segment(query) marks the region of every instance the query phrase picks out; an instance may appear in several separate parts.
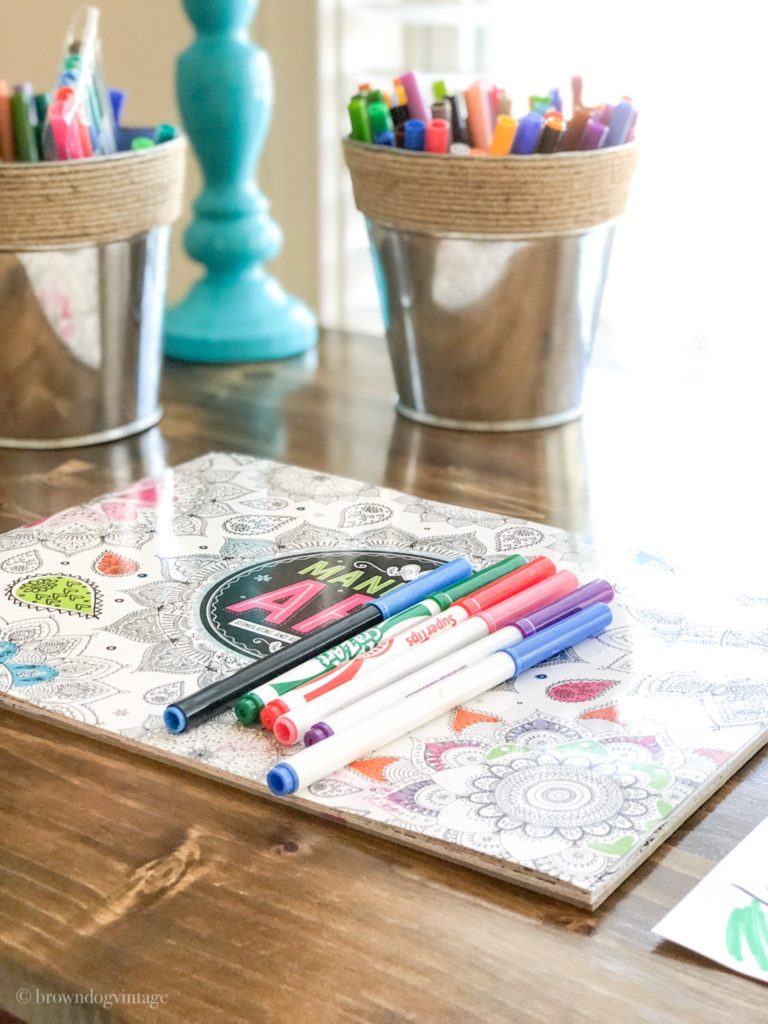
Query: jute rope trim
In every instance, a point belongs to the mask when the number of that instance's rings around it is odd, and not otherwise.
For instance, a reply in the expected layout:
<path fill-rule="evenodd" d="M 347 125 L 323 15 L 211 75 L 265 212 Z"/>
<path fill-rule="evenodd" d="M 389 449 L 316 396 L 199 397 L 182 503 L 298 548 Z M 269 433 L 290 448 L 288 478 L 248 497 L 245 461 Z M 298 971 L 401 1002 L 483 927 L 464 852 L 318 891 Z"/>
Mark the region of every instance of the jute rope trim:
<path fill-rule="evenodd" d="M 0 250 L 20 251 L 102 243 L 135 236 L 156 226 L 173 222 L 181 213 L 187 144 L 185 138 L 180 137 L 149 149 L 100 158 L 55 162 L 0 164 Z"/>
<path fill-rule="evenodd" d="M 358 209 L 375 222 L 400 229 L 443 234 L 493 235 L 498 236 L 567 233 L 613 220 L 624 211 L 637 155 L 636 143 L 596 151 L 543 155 L 496 157 L 467 157 L 422 153 L 407 153 L 383 146 L 369 145 L 346 139 L 343 146 Z"/>

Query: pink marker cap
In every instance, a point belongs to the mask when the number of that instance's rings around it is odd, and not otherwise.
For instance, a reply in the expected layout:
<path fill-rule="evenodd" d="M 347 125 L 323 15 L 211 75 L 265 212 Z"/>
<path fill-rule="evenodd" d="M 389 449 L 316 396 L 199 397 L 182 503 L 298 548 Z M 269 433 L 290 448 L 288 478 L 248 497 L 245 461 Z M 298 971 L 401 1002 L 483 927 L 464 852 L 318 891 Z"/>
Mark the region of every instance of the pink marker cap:
<path fill-rule="evenodd" d="M 559 600 L 576 589 L 579 585 L 578 580 L 574 574 L 568 570 L 564 570 L 510 598 L 506 599 L 477 614 L 488 624 L 491 633 L 513 622 L 518 618 L 524 617 L 544 606 Z"/>

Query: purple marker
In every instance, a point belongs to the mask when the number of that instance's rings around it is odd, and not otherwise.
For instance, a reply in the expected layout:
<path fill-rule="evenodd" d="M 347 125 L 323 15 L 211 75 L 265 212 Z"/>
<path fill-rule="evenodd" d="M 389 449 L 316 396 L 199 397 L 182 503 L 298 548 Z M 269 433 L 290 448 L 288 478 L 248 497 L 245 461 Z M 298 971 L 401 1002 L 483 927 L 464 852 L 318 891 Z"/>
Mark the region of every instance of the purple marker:
<path fill-rule="evenodd" d="M 603 124 L 609 125 L 614 109 L 614 105 L 606 104 L 602 109 L 599 116 L 599 117 Z"/>
<path fill-rule="evenodd" d="M 432 684 L 466 668 L 484 657 L 509 646 L 517 644 L 536 634 L 568 619 L 572 616 L 598 603 L 609 603 L 615 594 L 613 588 L 606 580 L 596 580 L 573 591 L 564 597 L 529 614 L 487 636 L 457 650 L 357 701 L 326 716 L 323 721 L 315 723 L 304 735 L 305 746 L 311 746 L 331 736 L 353 728 L 370 717 L 383 713 L 396 706 L 400 706 L 415 694 L 429 688 Z"/>
<path fill-rule="evenodd" d="M 430 111 L 425 99 L 417 74 L 414 72 L 408 72 L 400 76 L 401 83 L 406 93 L 408 110 L 410 118 L 426 122 L 430 120 Z"/>
<path fill-rule="evenodd" d="M 538 145 L 539 138 L 544 127 L 544 116 L 531 110 L 519 120 L 511 151 L 513 155 L 525 155 L 535 153 Z"/>
<path fill-rule="evenodd" d="M 607 147 L 623 144 L 626 140 L 632 121 L 635 112 L 633 106 L 627 100 L 623 100 L 613 108 L 609 123 L 609 128 L 604 145 Z"/>
<path fill-rule="evenodd" d="M 603 147 L 609 130 L 608 126 L 598 121 L 590 119 L 585 126 L 578 149 L 583 150 L 591 150 L 598 149 Z"/>

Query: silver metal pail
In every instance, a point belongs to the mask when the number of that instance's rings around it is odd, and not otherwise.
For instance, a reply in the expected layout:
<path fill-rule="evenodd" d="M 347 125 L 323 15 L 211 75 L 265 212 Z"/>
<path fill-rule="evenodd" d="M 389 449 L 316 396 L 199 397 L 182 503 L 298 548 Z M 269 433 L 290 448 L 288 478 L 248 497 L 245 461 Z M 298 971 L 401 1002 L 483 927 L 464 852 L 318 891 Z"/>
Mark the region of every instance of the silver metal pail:
<path fill-rule="evenodd" d="M 581 414 L 584 383 L 598 319 L 615 226 L 615 221 L 571 233 L 504 237 L 452 233 L 441 235 L 386 226 L 367 220 L 390 355 L 398 393 L 398 411 L 408 418 L 432 425 L 466 430 L 509 431 L 548 427 L 575 419 Z"/>
<path fill-rule="evenodd" d="M 160 419 L 159 393 L 162 358 L 162 321 L 167 278 L 169 226 L 163 225 L 128 239 L 68 249 L 0 253 L 0 446 L 19 448 L 61 448 L 106 442 L 144 430 Z"/>
<path fill-rule="evenodd" d="M 159 421 L 163 310 L 166 290 L 170 227 L 181 211 L 187 141 L 183 136 L 144 150 L 78 160 L 0 163 L 0 447 L 35 449 L 66 448 L 110 441 L 144 430 Z"/>

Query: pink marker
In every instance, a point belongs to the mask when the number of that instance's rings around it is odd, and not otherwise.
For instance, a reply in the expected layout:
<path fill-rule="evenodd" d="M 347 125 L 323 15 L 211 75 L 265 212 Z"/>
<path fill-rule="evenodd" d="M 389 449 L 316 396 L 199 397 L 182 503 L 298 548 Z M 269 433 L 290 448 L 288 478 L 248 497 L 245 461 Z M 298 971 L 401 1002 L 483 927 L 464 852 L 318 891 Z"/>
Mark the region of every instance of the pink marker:
<path fill-rule="evenodd" d="M 431 116 L 431 110 L 425 100 L 423 91 L 418 76 L 415 72 L 410 71 L 400 76 L 400 81 L 406 93 L 408 111 L 410 119 L 416 119 L 427 123 Z"/>
<path fill-rule="evenodd" d="M 276 720 L 273 731 L 277 741 L 286 744 L 293 744 L 318 722 L 326 720 L 326 716 L 351 704 L 469 644 L 473 643 L 508 624 L 562 598 L 578 587 L 578 580 L 572 572 L 564 570 L 522 592 L 470 617 L 464 622 L 443 634 L 434 637 L 430 642 L 403 653 L 400 657 L 388 660 L 367 675 L 365 679 L 339 686 Z"/>
<path fill-rule="evenodd" d="M 538 556 L 522 566 L 460 599 L 444 610 L 434 609 L 435 613 L 426 619 L 412 622 L 398 633 L 388 633 L 374 649 L 357 655 L 348 661 L 308 680 L 305 685 L 273 694 L 260 713 L 261 724 L 268 729 L 273 729 L 276 721 L 283 715 L 316 699 L 335 688 L 355 681 L 355 686 L 383 663 L 399 657 L 449 629 L 453 629 L 472 615 L 485 610 L 553 576 L 557 570 L 553 561 L 545 556 Z M 287 673 L 273 681 L 286 679 Z"/>
<path fill-rule="evenodd" d="M 426 129 L 426 139 L 425 150 L 434 153 L 447 153 L 449 149 L 451 138 L 451 128 L 450 124 L 447 120 L 436 118 L 428 123 Z"/>

